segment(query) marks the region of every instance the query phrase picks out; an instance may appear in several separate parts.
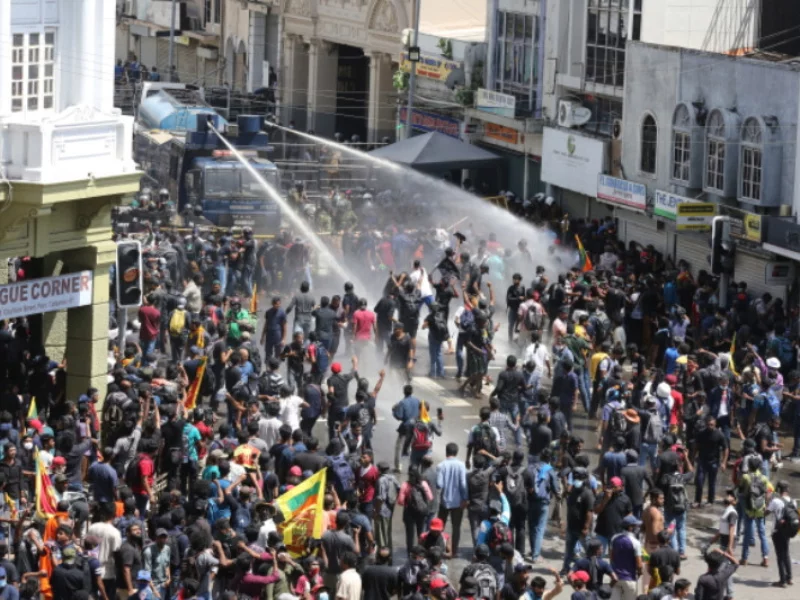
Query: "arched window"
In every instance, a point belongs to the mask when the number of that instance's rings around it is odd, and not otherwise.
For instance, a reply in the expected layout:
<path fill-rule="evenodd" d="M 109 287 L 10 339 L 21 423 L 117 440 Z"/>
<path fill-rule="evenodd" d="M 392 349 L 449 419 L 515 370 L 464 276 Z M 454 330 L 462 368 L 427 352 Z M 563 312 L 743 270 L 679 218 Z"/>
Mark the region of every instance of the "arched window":
<path fill-rule="evenodd" d="M 740 197 L 755 202 L 761 202 L 762 196 L 762 169 L 763 147 L 763 133 L 761 125 L 758 119 L 751 117 L 746 120 L 742 128 L 741 173 L 741 180 Z"/>
<path fill-rule="evenodd" d="M 651 174 L 655 174 L 656 170 L 658 132 L 656 122 L 652 115 L 648 114 L 643 119 L 641 131 L 641 141 L 640 170 L 645 173 Z"/>
<path fill-rule="evenodd" d="M 726 147 L 724 118 L 722 114 L 719 110 L 714 110 L 710 116 L 706 128 L 706 134 L 707 162 L 705 187 L 721 194 L 725 193 L 724 181 L 725 169 L 725 155 Z"/>
<path fill-rule="evenodd" d="M 691 154 L 692 118 L 686 105 L 682 104 L 677 107 L 673 119 L 672 160 L 672 179 L 689 186 L 691 171 Z"/>

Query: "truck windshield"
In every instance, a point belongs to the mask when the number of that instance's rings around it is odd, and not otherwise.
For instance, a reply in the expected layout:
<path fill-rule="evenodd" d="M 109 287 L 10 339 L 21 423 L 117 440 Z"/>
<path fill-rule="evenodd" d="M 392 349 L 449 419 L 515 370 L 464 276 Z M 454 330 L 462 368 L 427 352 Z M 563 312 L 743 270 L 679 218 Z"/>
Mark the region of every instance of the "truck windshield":
<path fill-rule="evenodd" d="M 263 189 L 259 181 L 250 174 L 244 167 L 238 165 L 234 168 L 227 168 L 223 169 L 215 168 L 207 169 L 205 173 L 205 198 L 255 198 L 265 198 L 267 194 Z M 273 170 L 269 168 L 262 168 L 256 167 L 258 172 L 264 176 L 268 183 L 274 185 L 276 181 Z"/>

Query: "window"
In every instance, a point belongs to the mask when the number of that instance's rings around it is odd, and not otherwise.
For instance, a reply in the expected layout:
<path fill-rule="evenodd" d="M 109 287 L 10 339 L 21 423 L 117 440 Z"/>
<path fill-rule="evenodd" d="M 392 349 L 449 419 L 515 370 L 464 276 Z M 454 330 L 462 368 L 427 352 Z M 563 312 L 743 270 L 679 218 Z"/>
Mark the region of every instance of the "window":
<path fill-rule="evenodd" d="M 750 117 L 744 124 L 742 131 L 741 181 L 740 197 L 756 202 L 760 202 L 762 198 L 762 168 L 763 146 L 762 129 L 758 120 Z"/>
<path fill-rule="evenodd" d="M 706 131 L 707 137 L 707 162 L 705 187 L 718 192 L 724 195 L 724 178 L 726 145 L 725 140 L 725 127 L 723 115 L 717 110 L 712 112 L 709 118 Z"/>
<path fill-rule="evenodd" d="M 657 150 L 657 140 L 658 134 L 656 122 L 652 115 L 647 114 L 643 121 L 641 131 L 641 146 L 640 169 L 643 173 L 655 174 L 656 170 Z"/>
<path fill-rule="evenodd" d="M 532 114 L 535 108 L 535 82 L 538 76 L 536 72 L 537 60 L 538 18 L 530 15 L 501 11 L 497 12 L 497 42 L 494 58 L 495 91 L 513 95 L 517 98 L 517 111 L 519 115 Z"/>
<path fill-rule="evenodd" d="M 55 32 L 33 33 L 17 33 L 12 35 L 12 65 L 11 106 L 13 112 L 48 110 L 53 109 L 54 103 Z"/>
<path fill-rule="evenodd" d="M 588 0 L 585 77 L 586 81 L 620 87 L 624 85 L 625 46 L 628 35 L 629 0 Z M 641 20 L 641 0 L 634 2 L 634 13 L 632 39 L 638 39 Z"/>
<path fill-rule="evenodd" d="M 692 119 L 686 106 L 682 104 L 676 109 L 673 121 L 672 158 L 672 179 L 680 182 L 685 185 L 689 185 L 691 170 L 690 166 L 691 152 L 691 135 Z"/>

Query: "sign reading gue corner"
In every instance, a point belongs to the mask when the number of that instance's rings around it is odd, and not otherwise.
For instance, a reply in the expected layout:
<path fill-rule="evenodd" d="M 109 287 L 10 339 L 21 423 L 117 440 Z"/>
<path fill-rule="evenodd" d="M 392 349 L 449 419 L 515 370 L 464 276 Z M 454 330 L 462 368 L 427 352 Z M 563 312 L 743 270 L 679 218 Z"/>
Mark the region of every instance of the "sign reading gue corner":
<path fill-rule="evenodd" d="M 0 286 L 0 319 L 5 319 L 57 311 L 89 305 L 92 301 L 93 279 L 93 271 L 80 271 L 82 272 L 18 282 Z"/>

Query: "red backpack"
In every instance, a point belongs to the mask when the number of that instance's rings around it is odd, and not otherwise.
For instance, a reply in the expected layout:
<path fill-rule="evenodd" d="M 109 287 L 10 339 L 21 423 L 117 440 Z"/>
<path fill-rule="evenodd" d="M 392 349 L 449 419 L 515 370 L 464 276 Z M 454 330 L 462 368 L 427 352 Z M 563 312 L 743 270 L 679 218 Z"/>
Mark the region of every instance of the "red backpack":
<path fill-rule="evenodd" d="M 432 442 L 430 438 L 430 431 L 428 425 L 421 421 L 417 421 L 414 427 L 412 445 L 412 449 L 416 451 L 428 451 L 432 446 Z"/>

